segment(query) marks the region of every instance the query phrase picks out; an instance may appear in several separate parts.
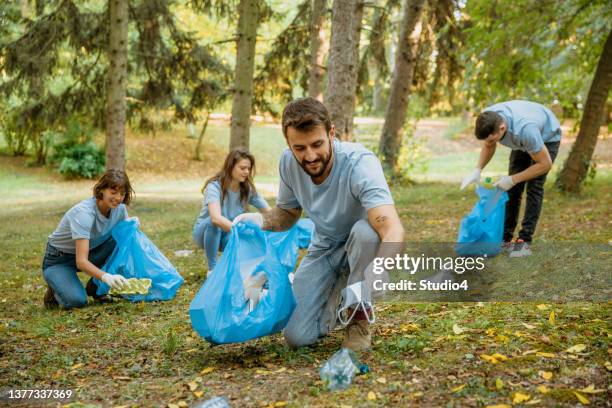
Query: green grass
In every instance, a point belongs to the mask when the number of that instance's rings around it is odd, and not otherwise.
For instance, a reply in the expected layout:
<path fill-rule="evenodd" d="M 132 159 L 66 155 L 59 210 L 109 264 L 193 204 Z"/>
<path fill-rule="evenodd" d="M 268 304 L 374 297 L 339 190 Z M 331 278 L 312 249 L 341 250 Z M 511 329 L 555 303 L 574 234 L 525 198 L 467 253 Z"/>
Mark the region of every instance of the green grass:
<path fill-rule="evenodd" d="M 190 231 L 201 204 L 201 178 L 190 176 L 154 179 L 132 175 L 137 196 L 129 211 L 140 218 L 143 230 L 180 271 L 186 282 L 172 301 L 154 304 L 119 302 L 71 311 L 42 309 L 45 285 L 40 268 L 46 238 L 69 207 L 90 193 L 92 181 L 63 181 L 47 169 L 20 169 L 8 158 L 0 158 L 0 237 L 3 243 L 0 255 L 0 339 L 0 388 L 73 388 L 83 406 L 165 406 L 225 395 L 233 406 L 267 406 L 286 401 L 292 407 L 385 406 L 481 406 L 511 403 L 515 392 L 527 393 L 537 406 L 577 406 L 575 391 L 591 385 L 604 390 L 609 387 L 610 303 L 554 303 L 555 298 L 546 293 L 539 303 L 419 303 L 403 298 L 379 304 L 372 351 L 359 356 L 372 369 L 370 374 L 357 377 L 349 390 L 329 393 L 318 378 L 318 367 L 341 346 L 342 331 L 335 331 L 315 346 L 289 351 L 279 334 L 243 344 L 210 347 L 191 328 L 188 313 L 189 303 L 204 281 L 206 267 L 201 249 L 186 257 L 175 257 L 174 251 L 193 248 Z M 513 279 L 527 284 L 528 290 L 537 290 L 551 281 L 551 266 L 559 263 L 570 280 L 589 279 L 589 274 L 609 274 L 610 215 L 611 177 L 610 169 L 602 169 L 579 197 L 560 195 L 552 186 L 555 177 L 549 177 L 543 212 L 535 239 L 543 249 L 530 259 L 511 262 L 504 257 L 492 261 L 499 291 L 510 299 Z M 460 219 L 473 207 L 475 193 L 457 189 L 461 178 L 473 168 L 478 152 L 470 149 L 431 156 L 427 172 L 417 174 L 417 184 L 392 186 L 398 210 L 410 243 L 449 243 L 455 240 Z M 254 125 L 250 144 L 258 162 L 258 183 L 276 185 L 278 158 L 285 144 L 279 127 Z M 587 251 L 566 256 L 546 249 L 563 242 L 597 244 L 607 249 L 601 254 Z M 358 125 L 356 139 L 371 147 L 376 144 L 379 123 Z M 508 150 L 501 148 L 486 173 L 505 174 Z M 228 145 L 228 127 L 214 125 L 207 136 L 218 146 Z M 586 395 L 592 406 L 605 405 L 609 391 Z M 485 361 L 480 355 L 504 354 L 509 360 L 495 364 Z M 565 352 L 578 343 L 587 347 L 579 354 Z M 567 153 L 565 145 L 555 166 L 556 172 Z M 552 380 L 544 380 L 540 372 L 553 372 Z M 536 387 L 546 385 L 551 391 L 542 395 Z M 266 191 L 265 195 L 273 203 L 273 192 Z M 538 355 L 534 349 L 554 356 Z"/>
<path fill-rule="evenodd" d="M 549 301 L 540 310 L 531 303 L 412 303 L 405 300 L 380 305 L 373 350 L 360 356 L 373 372 L 357 378 L 347 391 L 328 393 L 318 378 L 318 367 L 341 345 L 342 331 L 335 332 L 315 346 L 295 351 L 285 348 L 280 334 L 242 344 L 211 347 L 192 331 L 187 311 L 192 298 L 203 282 L 205 267 L 201 250 L 188 257 L 174 257 L 176 249 L 193 249 L 189 232 L 200 205 L 197 195 L 176 199 L 154 191 L 137 199 L 129 212 L 140 217 L 142 228 L 175 265 L 187 281 L 172 302 L 149 304 L 114 303 L 70 311 L 48 311 L 41 307 L 45 286 L 39 269 L 45 241 L 69 204 L 68 200 L 48 201 L 35 208 L 22 208 L 0 214 L 0 235 L 3 241 L 0 282 L 4 290 L 1 299 L 0 387 L 76 388 L 79 401 L 96 406 L 124 405 L 159 406 L 221 395 L 229 396 L 232 406 L 260 406 L 286 400 L 289 406 L 384 406 L 395 405 L 454 406 L 510 403 L 515 392 L 525 392 L 545 406 L 574 406 L 577 402 L 571 391 L 594 384 L 597 389 L 606 389 L 610 377 L 604 365 L 608 358 L 610 305 L 593 303 L 554 304 Z M 394 195 L 410 241 L 448 242 L 454 239 L 459 219 L 473 204 L 472 192 L 459 192 L 454 184 L 432 183 L 408 187 L 394 186 Z M 538 238 L 545 240 L 562 239 L 606 243 L 610 238 L 608 209 L 611 187 L 607 182 L 588 187 L 582 199 L 568 198 L 549 190 Z M 478 356 L 496 353 L 510 357 L 505 363 L 491 364 Z M 586 352 L 576 355 L 564 351 L 575 344 L 586 344 Z M 606 393 L 587 396 L 593 405 L 604 404 Z M 524 352 L 534 349 L 555 354 L 552 359 Z M 543 381 L 538 371 L 553 371 L 553 380 Z M 40 181 L 25 178 L 24 188 L 36 187 Z M 552 392 L 539 395 L 536 386 L 546 384 Z M 452 332 L 455 324 L 468 330 L 459 335 Z M 505 384 L 501 390 L 494 387 L 497 377 Z M 549 324 L 550 311 L 556 312 L 555 324 Z M 451 391 L 462 384 L 466 386 L 457 392 Z M 214 371 L 202 373 L 209 366 Z"/>

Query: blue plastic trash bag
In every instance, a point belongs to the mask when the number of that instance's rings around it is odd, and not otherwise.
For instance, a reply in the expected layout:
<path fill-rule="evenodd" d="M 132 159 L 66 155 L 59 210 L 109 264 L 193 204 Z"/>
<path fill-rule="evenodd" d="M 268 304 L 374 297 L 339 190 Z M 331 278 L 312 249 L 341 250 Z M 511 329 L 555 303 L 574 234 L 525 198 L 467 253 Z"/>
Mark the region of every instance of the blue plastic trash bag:
<path fill-rule="evenodd" d="M 314 228 L 314 224 L 311 220 L 307 218 L 302 219 L 298 220 L 297 225 L 298 231 L 298 247 L 301 249 L 305 249 L 309 246 L 312 236 Z"/>
<path fill-rule="evenodd" d="M 214 270 L 191 302 L 190 309 L 190 317 L 194 330 L 205 339 L 214 344 L 220 344 L 241 342 L 279 332 L 285 327 L 295 307 L 295 300 L 287 274 L 294 269 L 298 254 L 297 245 L 299 230 L 297 225 L 285 232 L 265 232 L 255 225 L 247 223 L 240 223 L 233 226 L 226 246 Z M 246 277 L 258 275 L 262 271 L 267 279 L 266 291 L 252 311 L 249 311 L 249 305 L 245 296 L 243 282 Z"/>
<path fill-rule="evenodd" d="M 496 256 L 501 250 L 501 245 L 503 237 L 504 222 L 505 216 L 505 204 L 508 199 L 507 193 L 499 188 L 489 189 L 479 186 L 476 190 L 479 200 L 468 215 L 463 218 L 460 225 L 456 248 L 457 254 L 461 256 Z"/>
<path fill-rule="evenodd" d="M 114 274 L 119 274 L 127 278 L 148 278 L 152 280 L 152 285 L 147 294 L 121 295 L 132 302 L 145 301 L 163 301 L 172 299 L 184 280 L 171 263 L 138 227 L 136 220 L 126 220 L 119 223 L 112 229 L 112 235 L 116 242 L 116 246 L 113 252 L 101 269 L 106 272 Z M 111 288 L 100 280 L 94 279 L 98 287 L 96 295 L 106 295 Z"/>

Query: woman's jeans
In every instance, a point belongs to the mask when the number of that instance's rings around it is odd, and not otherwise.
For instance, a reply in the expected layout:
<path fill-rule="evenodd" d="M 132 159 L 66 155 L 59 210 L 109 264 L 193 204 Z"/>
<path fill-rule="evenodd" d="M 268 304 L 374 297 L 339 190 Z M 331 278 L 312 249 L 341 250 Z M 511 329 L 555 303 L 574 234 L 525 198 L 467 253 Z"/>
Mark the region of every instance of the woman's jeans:
<path fill-rule="evenodd" d="M 59 304 L 64 308 L 84 307 L 87 303 L 87 293 L 77 275 L 78 269 L 76 265 L 76 258 L 75 254 L 64 253 L 48 243 L 42 265 L 43 274 L 44 278 L 49 286 L 54 292 L 55 297 Z M 98 267 L 101 267 L 112 253 L 116 245 L 115 240 L 111 237 L 100 245 L 89 251 L 88 260 Z"/>
<path fill-rule="evenodd" d="M 208 270 L 212 271 L 216 265 L 218 253 L 218 251 L 223 251 L 228 241 L 229 234 L 219 227 L 212 224 L 210 218 L 204 219 L 206 220 L 196 222 L 193 229 L 192 234 L 193 239 L 197 246 L 204 249 L 207 260 Z"/>

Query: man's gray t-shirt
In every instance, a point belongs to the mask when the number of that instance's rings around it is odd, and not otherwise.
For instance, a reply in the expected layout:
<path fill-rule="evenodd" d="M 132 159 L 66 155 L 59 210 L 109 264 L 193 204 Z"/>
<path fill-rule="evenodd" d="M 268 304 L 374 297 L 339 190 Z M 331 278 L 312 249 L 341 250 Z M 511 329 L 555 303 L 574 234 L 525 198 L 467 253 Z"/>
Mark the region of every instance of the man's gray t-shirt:
<path fill-rule="evenodd" d="M 334 157 L 331 172 L 322 184 L 316 185 L 298 163 L 289 148 L 282 153 L 279 166 L 280 182 L 277 203 L 278 207 L 285 209 L 301 208 L 313 222 L 315 227 L 310 250 L 328 249 L 346 241 L 354 224 L 361 219 L 367 219 L 367 210 L 381 206 L 394 203 L 379 160 L 373 153 L 356 143 L 333 141 Z"/>
<path fill-rule="evenodd" d="M 108 239 L 114 226 L 119 222 L 128 217 L 126 206 L 122 203 L 116 208 L 112 208 L 108 217 L 105 217 L 99 210 L 94 196 L 78 203 L 66 212 L 55 231 L 48 238 L 48 242 L 54 247 L 63 252 L 74 254 L 76 253 L 76 239 L 89 239 L 89 249 L 97 247 Z"/>
<path fill-rule="evenodd" d="M 508 127 L 506 134 L 500 141 L 501 144 L 515 150 L 519 150 L 531 153 L 537 153 L 544 147 L 544 143 L 557 142 L 561 140 L 561 129 L 559 121 L 551 111 L 543 105 L 533 102 L 518 100 L 514 100 L 496 104 L 486 108 L 485 111 L 492 111 L 497 113 L 503 117 Z"/>

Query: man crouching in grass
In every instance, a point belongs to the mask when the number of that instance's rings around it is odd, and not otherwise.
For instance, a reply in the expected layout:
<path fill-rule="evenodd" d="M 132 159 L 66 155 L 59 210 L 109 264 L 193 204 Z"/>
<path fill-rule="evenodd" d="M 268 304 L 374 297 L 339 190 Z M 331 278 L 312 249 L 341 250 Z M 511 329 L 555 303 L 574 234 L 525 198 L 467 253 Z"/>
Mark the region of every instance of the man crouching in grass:
<path fill-rule="evenodd" d="M 374 276 L 372 262 L 375 257 L 394 256 L 404 239 L 404 232 L 380 163 L 376 156 L 359 144 L 334 140 L 335 130 L 326 107 L 313 97 L 293 100 L 285 107 L 282 117 L 282 129 L 288 145 L 280 160 L 280 182 L 277 204 L 268 214 L 248 213 L 238 216 L 234 222 L 251 221 L 265 229 L 277 231 L 287 230 L 299 219 L 303 211 L 310 217 L 315 226 L 313 237 L 307 254 L 298 266 L 293 284 L 297 305 L 284 332 L 286 343 L 293 348 L 312 344 L 332 331 L 337 323 L 340 310 L 345 312 L 348 321 L 343 346 L 359 352 L 372 346 L 369 325 L 372 320 L 372 295 L 379 295 L 371 289 L 373 279 L 387 279 L 387 275 Z"/>

